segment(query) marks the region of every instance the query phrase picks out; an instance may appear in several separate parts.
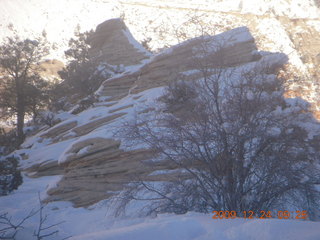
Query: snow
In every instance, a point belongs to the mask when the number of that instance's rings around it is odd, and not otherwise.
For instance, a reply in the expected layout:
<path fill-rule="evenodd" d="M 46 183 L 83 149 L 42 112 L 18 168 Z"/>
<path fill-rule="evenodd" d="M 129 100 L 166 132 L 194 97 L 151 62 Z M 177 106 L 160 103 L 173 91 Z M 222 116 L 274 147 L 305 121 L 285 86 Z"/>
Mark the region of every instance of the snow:
<path fill-rule="evenodd" d="M 72 238 L 72 239 L 76 240 L 87 239 L 97 240 L 101 239 L 120 240 L 128 239 L 129 236 L 131 240 L 137 239 L 162 239 L 179 240 L 184 239 L 186 240 L 191 239 L 195 239 L 202 235 L 206 233 L 205 229 L 201 225 L 201 223 L 191 217 L 181 217 L 178 219 L 174 216 L 162 216 L 154 220 L 120 228 L 113 229 L 106 231 L 90 234 Z"/>
<path fill-rule="evenodd" d="M 210 240 L 214 239 L 229 240 L 253 240 L 257 239 L 262 240 L 275 240 L 290 239 L 318 240 L 320 235 L 320 222 L 289 220 L 270 219 L 266 220 L 260 219 L 212 219 L 212 214 L 205 214 L 190 212 L 183 215 L 165 214 L 161 214 L 155 217 L 140 218 L 133 215 L 125 216 L 116 218 L 107 213 L 105 200 L 88 208 L 73 208 L 69 202 L 50 202 L 45 206 L 44 213 L 48 215 L 46 226 L 63 221 L 64 222 L 52 229 L 60 232 L 47 240 L 61 239 L 72 235 L 71 240 L 150 240 L 148 239 L 159 240 L 167 239 L 174 240 Z M 42 199 L 46 198 L 45 190 L 54 187 L 60 176 L 49 177 L 31 178 L 24 176 L 24 184 L 11 194 L 7 196 L 0 197 L 0 213 L 7 212 L 15 222 L 25 216 L 33 209 L 37 210 L 39 206 L 38 197 L 38 191 Z M 33 240 L 33 230 L 38 226 L 39 220 L 37 214 L 25 222 L 24 228 L 18 235 L 17 240 Z"/>
<path fill-rule="evenodd" d="M 80 236 L 71 238 L 71 239 L 76 240 L 92 239 L 93 240 L 123 240 L 127 239 L 138 240 L 159 239 L 181 240 L 179 239 L 190 240 L 194 239 L 201 240 L 217 239 L 228 240 L 235 239 L 239 240 L 258 239 L 263 240 L 288 239 L 296 239 L 315 240 L 319 238 L 319 232 L 316 228 L 316 224 L 299 223 L 295 221 L 288 220 L 287 222 L 276 220 L 245 220 L 241 219 L 227 220 L 212 220 L 209 215 L 189 213 L 190 214 L 179 216 L 161 216 L 148 222 L 141 223 L 129 226 Z"/>
<path fill-rule="evenodd" d="M 68 41 L 73 35 L 76 27 L 79 23 L 82 31 L 89 30 L 96 27 L 100 23 L 106 20 L 107 17 L 113 14 L 112 9 L 114 5 L 112 2 L 106 4 L 101 1 L 71 0 L 59 0 L 55 1 L 45 0 L 29 0 L 31 1 L 18 0 L 10 1 L 1 1 L 1 8 L 1 37 L 10 35 L 11 33 L 7 26 L 11 23 L 20 35 L 24 37 L 37 36 L 44 30 L 46 30 L 49 42 L 56 43 L 56 46 L 62 50 L 50 56 L 59 59 L 63 59 L 63 49 L 66 49 Z"/>
<path fill-rule="evenodd" d="M 85 154 L 89 152 L 89 146 L 87 146 L 79 150 L 78 154 L 81 155 Z"/>
<path fill-rule="evenodd" d="M 124 34 L 127 38 L 128 39 L 130 44 L 135 47 L 135 48 L 141 52 L 142 52 L 148 55 L 149 56 L 151 56 L 151 53 L 149 52 L 138 43 L 134 38 L 130 32 L 126 29 L 127 30 L 122 30 Z"/>
<path fill-rule="evenodd" d="M 61 120 L 62 121 L 69 119 L 71 116 L 72 118 L 72 114 L 68 113 L 70 112 L 64 112 L 63 111 L 59 112 L 58 114 L 56 114 L 54 118 L 57 119 Z"/>
<path fill-rule="evenodd" d="M 68 236 L 86 232 L 94 231 L 98 229 L 97 226 L 102 230 L 107 220 L 105 217 L 105 212 L 98 208 L 94 211 L 90 211 L 87 209 L 74 209 L 69 202 L 59 202 L 53 202 L 48 204 L 45 208 L 45 214 L 48 214 L 48 219 L 47 226 L 58 222 L 65 221 L 65 224 L 58 225 L 54 230 L 59 230 L 59 236 L 55 235 L 47 240 L 61 239 Z M 30 178 L 24 175 L 23 180 L 23 184 L 15 191 L 10 195 L 0 197 L 0 213 L 7 212 L 12 218 L 14 222 L 17 222 L 28 214 L 32 209 L 35 210 L 39 209 L 38 193 L 40 193 L 40 198 L 43 200 L 46 196 L 46 190 L 55 186 L 62 176 L 55 176 L 36 178 Z M 39 222 L 39 217 L 38 214 L 26 221 L 24 230 L 18 235 L 17 240 L 28 240 L 35 239 L 32 235 Z"/>
<path fill-rule="evenodd" d="M 49 144 L 51 140 L 47 139 L 47 141 L 44 141 L 40 143 L 36 141 L 32 143 L 32 147 L 29 149 L 18 150 L 14 152 L 14 155 L 18 156 L 21 154 L 27 154 L 30 158 L 27 160 L 20 161 L 20 167 L 24 169 L 36 164 L 46 164 L 51 161 L 57 161 L 57 160 L 63 151 L 63 149 L 74 141 L 74 139 L 70 139 L 65 141 L 61 141 L 53 144 Z"/>
<path fill-rule="evenodd" d="M 250 41 L 254 41 L 254 39 L 249 30 L 247 27 L 239 27 L 229 31 L 216 36 L 214 37 L 217 37 L 217 41 L 225 40 L 226 41 L 227 39 L 228 44 L 232 44 L 244 42 Z M 222 39 L 218 39 L 221 35 Z"/>
<path fill-rule="evenodd" d="M 214 36 L 206 36 L 197 38 L 202 40 L 200 41 L 203 41 L 203 46 L 198 47 L 194 47 L 193 50 L 194 54 L 201 55 L 198 57 L 202 57 L 201 54 L 203 54 L 203 48 L 205 48 L 205 52 L 209 51 L 210 52 L 214 52 L 222 48 L 227 48 L 239 43 L 246 42 L 254 42 L 254 39 L 249 30 L 247 27 L 240 27 L 218 34 Z M 179 45 L 182 45 L 187 43 L 190 41 L 194 41 L 194 39 L 191 39 L 191 40 L 184 42 Z M 174 47 L 168 50 L 169 51 L 177 46 L 174 46 Z"/>
<path fill-rule="evenodd" d="M 273 52 L 279 51 L 289 56 L 289 63 L 293 64 L 297 68 L 304 73 L 306 71 L 306 67 L 301 60 L 299 54 L 296 50 L 285 28 L 283 28 L 280 22 L 276 19 L 265 19 L 261 20 L 257 28 L 258 32 L 263 36 L 267 36 L 271 39 L 276 39 L 276 41 L 271 41 L 264 43 L 264 49 Z"/>
<path fill-rule="evenodd" d="M 270 129 L 269 128 L 268 132 L 271 136 L 276 137 L 280 135 L 281 133 L 281 129 L 277 127 L 274 127 Z"/>
<path fill-rule="evenodd" d="M 315 18 L 319 17 L 319 9 L 316 8 L 313 0 L 297 0 L 289 1 L 283 0 L 277 1 L 261 0 L 255 1 L 254 5 L 250 0 L 241 0 L 243 1 L 238 1 L 240 5 L 241 13 L 255 13 L 260 15 L 267 14 L 272 14 L 282 16 L 287 16 L 291 18 Z"/>
<path fill-rule="evenodd" d="M 312 20 L 308 20 L 307 23 L 312 26 L 317 30 L 315 31 L 319 31 L 320 33 L 320 25 L 319 21 Z"/>
<path fill-rule="evenodd" d="M 58 161 L 59 164 L 64 163 L 72 153 L 69 153 L 73 146 L 80 142 L 90 139 L 97 138 L 114 138 L 115 132 L 120 129 L 124 122 L 134 118 L 137 112 L 142 111 L 147 108 L 155 105 L 154 101 L 163 94 L 164 87 L 157 87 L 159 88 L 150 89 L 137 94 L 130 94 L 117 102 L 113 105 L 108 107 L 99 105 L 88 109 L 76 115 L 71 115 L 71 117 L 49 129 L 27 139 L 22 146 L 29 149 L 19 150 L 15 151 L 16 156 L 22 153 L 28 154 L 30 160 L 21 161 L 21 165 L 24 169 L 34 164 L 46 163 L 49 161 Z M 116 121 L 112 121 L 105 125 L 96 128 L 92 131 L 82 136 L 77 137 L 75 133 L 72 129 L 65 133 L 64 136 L 75 136 L 73 138 L 55 143 L 51 143 L 51 139 L 42 138 L 39 136 L 71 122 L 77 122 L 77 127 L 80 127 L 92 121 L 99 121 L 97 120 L 120 113 L 125 114 Z M 82 149 L 76 154 L 83 154 L 89 149 Z M 124 140 L 121 145 L 121 147 L 126 149 L 127 144 Z M 133 149 L 137 149 L 142 146 L 136 145 Z M 130 106 L 134 106 L 122 109 L 122 107 Z M 122 110 L 115 111 L 115 110 L 120 109 Z"/>
<path fill-rule="evenodd" d="M 141 41 L 149 37 L 152 38 L 151 45 L 153 49 L 157 49 L 161 48 L 168 43 L 171 45 L 177 43 L 177 38 L 173 34 L 173 28 L 183 27 L 187 17 L 187 12 L 195 11 L 202 14 L 205 13 L 209 15 L 208 20 L 212 21 L 220 25 L 225 26 L 230 25 L 230 21 L 235 25 L 245 23 L 236 23 L 232 22 L 232 15 L 237 14 L 251 14 L 273 16 L 286 16 L 290 18 L 300 18 L 319 19 L 320 11 L 316 6 L 313 0 L 294 0 L 290 1 L 282 0 L 256 0 L 253 5 L 252 0 L 223 0 L 225 1 L 191 0 L 186 1 L 178 0 L 124 0 L 120 1 L 104 0 L 58 0 L 54 1 L 46 0 L 2 0 L 0 12 L 0 39 L 13 34 L 8 25 L 13 24 L 15 30 L 23 37 L 34 37 L 40 34 L 44 29 L 47 32 L 48 40 L 56 45 L 58 52 L 51 53 L 51 57 L 63 60 L 63 52 L 67 47 L 68 40 L 73 37 L 75 28 L 80 25 L 82 31 L 93 29 L 99 24 L 108 19 L 119 17 L 124 15 L 125 21 L 135 38 Z M 220 13 L 230 13 L 230 16 L 221 17 Z M 170 34 L 167 34 L 161 30 L 169 30 Z M 192 35 L 192 32 L 188 31 L 187 35 Z M 197 26 L 193 26 L 196 28 L 191 31 L 196 31 Z M 318 21 L 313 23 L 319 25 Z M 277 31 L 278 26 L 273 29 Z"/>

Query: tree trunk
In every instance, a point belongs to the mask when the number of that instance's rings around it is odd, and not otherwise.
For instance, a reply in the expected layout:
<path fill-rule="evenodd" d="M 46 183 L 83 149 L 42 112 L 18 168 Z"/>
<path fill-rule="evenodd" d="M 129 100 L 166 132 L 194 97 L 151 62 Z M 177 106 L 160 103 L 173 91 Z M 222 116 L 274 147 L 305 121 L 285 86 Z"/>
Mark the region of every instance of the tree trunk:
<path fill-rule="evenodd" d="M 17 143 L 18 147 L 24 140 L 24 132 L 23 132 L 25 113 L 25 108 L 24 93 L 23 84 L 21 83 L 21 79 L 18 79 L 18 81 L 16 81 L 17 99 L 17 138 L 18 136 Z"/>
<path fill-rule="evenodd" d="M 18 97 L 17 120 L 17 132 L 18 140 L 17 144 L 20 145 L 24 140 L 24 134 L 23 130 L 24 124 L 25 111 L 24 106 L 21 100 L 20 99 L 20 102 Z"/>

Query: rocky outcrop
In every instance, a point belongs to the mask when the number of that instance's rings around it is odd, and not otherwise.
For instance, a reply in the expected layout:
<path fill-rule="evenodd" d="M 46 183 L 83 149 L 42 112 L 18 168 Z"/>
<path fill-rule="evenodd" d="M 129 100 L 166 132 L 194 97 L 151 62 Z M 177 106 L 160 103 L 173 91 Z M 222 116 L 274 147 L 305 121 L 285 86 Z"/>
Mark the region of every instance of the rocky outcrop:
<path fill-rule="evenodd" d="M 85 155 L 77 157 L 76 161 L 72 161 L 64 164 L 64 176 L 55 188 L 50 189 L 48 192 L 49 197 L 48 197 L 47 201 L 56 201 L 63 200 L 72 201 L 76 207 L 87 206 L 113 195 L 113 192 L 120 191 L 125 183 L 134 180 L 136 175 L 142 177 L 150 173 L 140 162 L 151 156 L 150 150 L 138 150 L 126 152 L 118 148 L 119 146 L 116 141 L 106 140 L 109 143 L 106 143 L 89 152 Z"/>
<path fill-rule="evenodd" d="M 154 57 L 137 71 L 133 73 L 126 74 L 109 80 L 104 83 L 102 88 L 100 94 L 118 99 L 130 93 L 137 93 L 147 89 L 166 85 L 174 80 L 181 78 L 181 73 L 192 70 L 199 69 L 200 66 L 206 65 L 211 68 L 220 66 L 229 67 L 246 63 L 257 59 L 255 54 L 256 46 L 253 38 L 249 31 L 245 26 L 240 28 L 234 29 L 213 37 L 201 37 L 189 40 L 183 43 L 173 47 L 162 53 Z"/>
<path fill-rule="evenodd" d="M 61 139 L 61 135 L 65 133 L 71 129 L 72 129 L 77 126 L 77 122 L 76 121 L 73 121 L 69 122 L 63 122 L 63 123 L 56 126 L 50 129 L 40 136 L 43 138 L 50 138 L 58 140 Z"/>
<path fill-rule="evenodd" d="M 113 20 L 108 20 L 98 25 L 93 35 L 91 36 L 90 41 L 91 49 L 90 53 L 91 57 L 99 61 L 105 61 L 109 64 L 114 65 L 123 65 L 127 66 L 139 64 L 141 63 L 141 61 L 149 57 L 150 53 L 141 46 L 133 37 L 123 21 L 120 19 L 111 19 Z"/>
<path fill-rule="evenodd" d="M 150 174 L 155 171 L 174 168 L 169 164 L 163 161 L 151 169 L 141 165 L 141 161 L 149 160 L 153 155 L 153 151 L 142 146 L 129 146 L 124 137 L 118 134 L 124 122 L 132 119 L 132 115 L 153 114 L 156 106 L 148 106 L 161 95 L 157 89 L 177 79 L 184 78 L 188 80 L 195 80 L 201 78 L 201 67 L 213 69 L 219 67 L 234 67 L 256 62 L 269 56 L 276 56 L 269 62 L 276 65 L 284 63 L 277 54 L 259 55 L 254 40 L 247 27 L 237 28 L 215 36 L 209 36 L 188 40 L 148 59 L 146 54 L 136 51 L 133 46 L 130 50 L 108 55 L 108 51 L 116 51 L 117 47 L 111 47 L 125 39 L 122 31 L 127 31 L 121 20 L 112 20 L 97 27 L 96 36 L 91 42 L 96 49 L 96 54 L 101 50 L 106 55 L 98 55 L 110 63 L 117 64 L 124 60 L 128 64 L 136 64 L 144 58 L 145 63 L 130 69 L 104 82 L 99 91 L 100 97 L 105 100 L 65 121 L 61 122 L 55 126 L 44 131 L 29 140 L 23 145 L 28 151 L 28 158 L 22 166 L 33 177 L 58 174 L 64 177 L 53 187 L 49 189 L 47 201 L 57 201 L 62 200 L 72 201 L 76 207 L 88 206 L 110 196 L 114 193 L 123 189 L 124 184 L 138 177 L 147 180 L 166 180 L 174 178 L 174 174 L 168 173 Z M 114 30 L 121 40 L 110 38 L 103 38 Z M 39 153 L 43 148 L 53 154 L 49 156 Z"/>

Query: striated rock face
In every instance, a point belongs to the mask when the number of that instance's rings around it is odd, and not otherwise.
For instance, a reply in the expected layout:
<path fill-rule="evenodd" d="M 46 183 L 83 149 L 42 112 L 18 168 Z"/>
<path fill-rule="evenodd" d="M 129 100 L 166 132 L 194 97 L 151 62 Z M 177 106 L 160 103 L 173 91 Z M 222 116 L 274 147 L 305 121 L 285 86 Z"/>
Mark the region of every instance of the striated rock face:
<path fill-rule="evenodd" d="M 126 66 L 140 64 L 142 60 L 146 59 L 151 54 L 141 46 L 132 36 L 130 32 L 127 28 L 125 24 L 120 18 L 116 19 L 108 20 L 98 25 L 93 36 L 92 36 L 90 40 L 90 44 L 92 48 L 90 54 L 92 57 L 101 61 L 105 61 L 109 64 L 114 65 L 124 65 Z"/>
<path fill-rule="evenodd" d="M 147 159 L 150 155 L 149 150 L 138 150 L 126 152 L 119 148 L 120 142 L 112 139 L 92 138 L 73 145 L 73 148 L 68 152 L 69 156 L 62 165 L 65 171 L 64 176 L 57 186 L 48 191 L 49 197 L 46 201 L 63 200 L 72 201 L 75 206 L 86 206 L 95 203 L 112 195 L 112 192 L 121 190 L 123 183 L 130 180 L 133 173 L 137 174 L 141 176 L 146 175 L 147 172 L 143 169 L 140 161 Z M 82 149 L 86 149 L 86 152 L 78 152 Z"/>
<path fill-rule="evenodd" d="M 99 91 L 101 101 L 94 106 L 26 140 L 17 154 L 24 154 L 25 160 L 21 161 L 22 167 L 30 176 L 37 177 L 47 175 L 62 175 L 62 179 L 55 186 L 48 190 L 48 201 L 68 200 L 73 202 L 76 207 L 88 206 L 109 197 L 115 192 L 120 191 L 135 175 L 142 179 L 153 180 L 166 180 L 174 176 L 164 174 L 150 175 L 153 171 L 173 168 L 168 163 L 162 162 L 152 169 L 147 168 L 141 165 L 141 161 L 151 159 L 153 151 L 142 146 L 133 146 L 119 133 L 124 123 L 131 120 L 135 116 L 143 116 L 143 114 L 154 114 L 157 107 L 155 100 L 162 95 L 163 86 L 172 81 L 183 78 L 189 80 L 200 79 L 199 66 L 205 66 L 210 68 L 221 67 L 236 67 L 254 63 L 261 64 L 265 59 L 272 65 L 280 65 L 285 63 L 287 59 L 283 54 L 264 53 L 260 55 L 255 44 L 254 39 L 246 27 L 237 28 L 218 35 L 192 39 L 175 46 L 159 54 L 147 59 L 148 55 L 138 51 L 132 44 L 125 43 L 129 50 L 116 53 L 116 49 L 120 47 L 119 42 L 125 41 L 123 31 L 127 31 L 123 23 L 119 20 L 112 20 L 97 26 L 96 37 L 92 39 L 92 43 L 95 47 L 96 55 L 100 50 L 104 53 L 98 56 L 113 64 L 119 64 L 124 62 L 129 65 L 136 65 L 141 59 L 146 59 L 144 63 L 139 66 L 130 67 L 124 72 L 104 82 Z M 108 35 L 111 31 L 121 40 Z"/>
<path fill-rule="evenodd" d="M 199 68 L 199 64 L 210 64 L 210 67 L 216 67 L 221 66 L 228 67 L 243 64 L 254 60 L 256 47 L 254 39 L 247 28 L 241 27 L 213 37 L 201 37 L 189 40 L 179 45 L 175 46 L 164 52 L 159 54 L 154 57 L 137 71 L 118 77 L 109 80 L 104 83 L 102 88 L 100 94 L 113 97 L 116 99 L 125 96 L 129 93 L 137 93 L 147 89 L 166 85 L 166 84 L 181 77 L 181 73 Z"/>

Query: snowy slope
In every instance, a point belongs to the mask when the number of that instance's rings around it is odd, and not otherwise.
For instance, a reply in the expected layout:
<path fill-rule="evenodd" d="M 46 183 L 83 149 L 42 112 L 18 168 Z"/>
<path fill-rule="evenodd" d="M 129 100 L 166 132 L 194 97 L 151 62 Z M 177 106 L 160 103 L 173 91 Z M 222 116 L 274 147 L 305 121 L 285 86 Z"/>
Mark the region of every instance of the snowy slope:
<path fill-rule="evenodd" d="M 296 240 L 300 239 L 309 240 L 318 240 L 320 237 L 320 222 L 315 222 L 292 220 L 284 220 L 274 219 L 270 220 L 256 219 L 213 219 L 211 214 L 188 213 L 184 215 L 176 215 L 170 214 L 160 215 L 155 218 L 141 218 L 131 215 L 121 218 L 115 218 L 110 215 L 107 210 L 105 201 L 102 201 L 89 209 L 81 208 L 74 209 L 69 202 L 54 202 L 46 205 L 44 213 L 48 215 L 48 219 L 44 225 L 47 226 L 63 221 L 63 223 L 51 229 L 60 231 L 47 240 L 56 240 L 71 236 L 71 240 L 161 240 L 165 239 L 172 240 L 210 240 L 214 239 L 225 240 Z M 16 191 L 11 195 L 0 198 L 0 212 L 6 211 L 11 215 L 14 222 L 27 215 L 31 210 L 39 208 L 38 199 L 38 191 L 43 199 L 46 188 L 50 187 L 60 176 L 55 177 L 44 177 L 33 179 L 24 176 L 24 184 Z M 17 236 L 17 240 L 34 240 L 33 232 L 38 226 L 40 216 L 36 215 L 24 223 L 25 228 L 20 231 Z"/>

